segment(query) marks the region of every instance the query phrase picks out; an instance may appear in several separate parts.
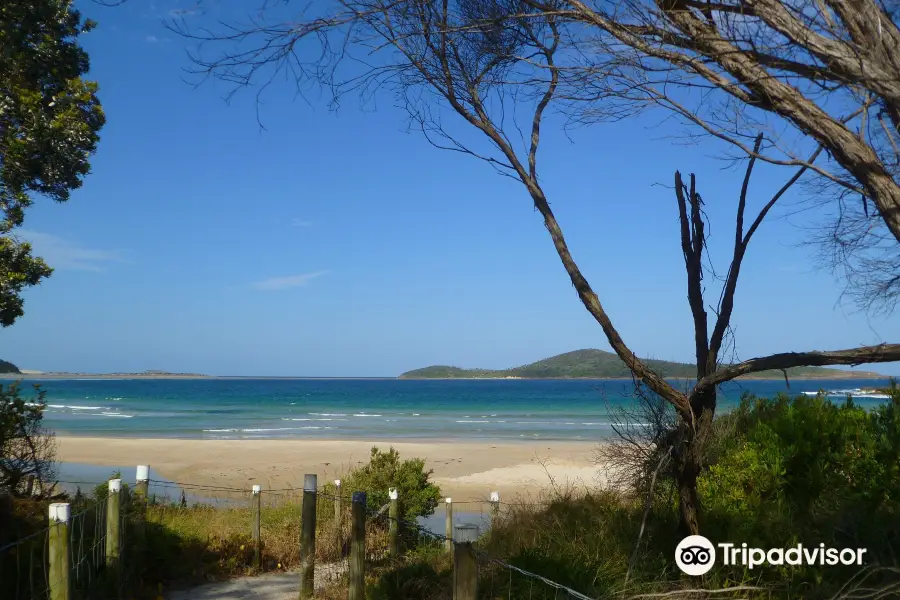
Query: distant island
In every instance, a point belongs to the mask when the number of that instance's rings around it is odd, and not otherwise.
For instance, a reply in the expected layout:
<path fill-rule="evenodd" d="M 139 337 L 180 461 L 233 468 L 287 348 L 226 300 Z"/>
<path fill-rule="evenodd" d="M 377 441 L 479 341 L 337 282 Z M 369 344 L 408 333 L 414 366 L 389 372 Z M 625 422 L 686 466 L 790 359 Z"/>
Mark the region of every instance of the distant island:
<path fill-rule="evenodd" d="M 616 354 L 595 349 L 582 349 L 547 358 L 527 365 L 501 370 L 479 369 L 466 369 L 450 366 L 429 366 L 400 374 L 399 379 L 578 379 L 631 378 L 632 374 Z M 851 371 L 818 367 L 798 367 L 787 369 L 787 377 L 797 379 L 888 379 L 886 375 L 873 372 Z M 644 361 L 646 365 L 664 377 L 683 378 L 694 378 L 697 368 L 691 364 L 650 359 Z M 764 371 L 743 377 L 747 379 L 782 379 L 785 375 L 780 371 Z"/>
<path fill-rule="evenodd" d="M 501 370 L 479 369 L 466 369 L 452 366 L 436 365 L 413 370 L 401 374 L 397 379 L 631 379 L 631 373 L 615 353 L 592 349 L 582 349 L 547 358 L 527 365 Z M 8 379 L 25 377 L 29 379 L 263 379 L 334 380 L 355 379 L 369 380 L 392 379 L 396 377 L 319 377 L 297 376 L 222 376 L 193 373 L 179 373 L 156 370 L 137 372 L 91 373 L 79 372 L 44 372 L 19 368 L 11 362 L 0 360 L 0 377 Z M 799 367 L 786 370 L 788 378 L 798 379 L 889 379 L 888 375 L 865 371 L 854 371 L 817 367 Z M 694 378 L 695 366 L 686 363 L 649 359 L 644 362 L 655 371 L 665 377 L 678 378 Z M 746 379 L 782 379 L 785 375 L 780 371 L 765 371 L 742 377 Z"/>
<path fill-rule="evenodd" d="M 4 360 L 0 360 L 0 374 L 17 374 L 21 373 L 18 367 L 12 363 Z"/>
<path fill-rule="evenodd" d="M 115 379 L 127 378 L 132 379 L 200 379 L 211 378 L 207 375 L 192 373 L 177 373 L 155 370 L 149 370 L 141 372 L 99 373 L 67 372 L 45 372 L 30 370 L 17 370 L 13 371 L 4 369 L 4 361 L 0 361 L 0 375 L 23 375 L 30 379 Z"/>

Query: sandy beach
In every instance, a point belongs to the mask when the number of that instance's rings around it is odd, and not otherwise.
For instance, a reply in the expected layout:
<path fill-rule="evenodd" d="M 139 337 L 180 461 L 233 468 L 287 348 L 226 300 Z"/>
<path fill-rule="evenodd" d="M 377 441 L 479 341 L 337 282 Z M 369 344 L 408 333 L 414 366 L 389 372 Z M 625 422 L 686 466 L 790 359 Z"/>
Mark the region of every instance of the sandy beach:
<path fill-rule="evenodd" d="M 270 488 L 301 487 L 304 473 L 317 473 L 321 482 L 341 477 L 350 467 L 366 462 L 373 445 L 385 450 L 392 444 L 384 442 L 320 440 L 212 440 L 58 437 L 58 460 L 66 462 L 108 465 L 148 464 L 168 480 L 198 484 L 249 487 L 257 483 Z M 528 442 L 504 443 L 461 441 L 423 441 L 392 443 L 403 458 L 422 457 L 427 467 L 434 470 L 433 478 L 441 487 L 443 494 L 459 501 L 482 500 L 494 489 L 507 498 L 522 496 L 534 497 L 551 484 L 552 477 L 556 484 L 594 487 L 599 484 L 598 467 L 591 461 L 597 442 Z M 132 479 L 134 474 L 124 473 L 126 481 Z"/>

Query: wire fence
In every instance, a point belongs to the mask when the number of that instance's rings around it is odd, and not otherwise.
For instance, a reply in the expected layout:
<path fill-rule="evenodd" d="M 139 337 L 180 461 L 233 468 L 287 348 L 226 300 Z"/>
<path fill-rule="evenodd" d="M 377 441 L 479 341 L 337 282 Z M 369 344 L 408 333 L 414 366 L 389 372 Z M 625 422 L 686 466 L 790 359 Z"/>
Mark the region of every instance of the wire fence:
<path fill-rule="evenodd" d="M 393 520 L 400 530 L 400 538 L 413 541 L 413 546 L 401 545 L 401 553 L 414 548 L 419 556 L 450 551 L 452 558 L 451 568 L 455 571 L 461 554 L 469 553 L 475 568 L 476 579 L 471 589 L 472 598 L 476 597 L 479 584 L 485 597 L 498 600 L 502 598 L 535 600 L 549 598 L 560 599 L 571 598 L 581 600 L 595 600 L 589 596 L 540 575 L 510 564 L 491 555 L 483 549 L 484 530 L 476 523 L 454 524 L 452 536 L 436 532 L 417 523 L 402 518 L 396 519 L 382 512 L 368 510 L 369 518 L 389 525 Z M 499 506 L 489 501 L 467 501 L 452 504 L 470 505 L 477 504 L 482 505 L 491 504 L 492 517 L 496 518 L 499 514 Z M 390 552 L 369 557 L 374 566 L 380 566 L 378 561 L 390 556 Z M 530 506 L 546 506 L 550 503 L 527 503 Z M 462 552 L 456 545 L 463 545 Z M 521 506 L 525 503 L 516 503 Z"/>
<path fill-rule="evenodd" d="M 376 597 L 408 597 L 409 586 L 421 586 L 423 598 L 563 600 L 594 600 L 590 594 L 525 568 L 540 561 L 512 564 L 506 558 L 492 555 L 486 542 L 492 523 L 518 511 L 550 506 L 552 502 L 500 503 L 498 494 L 486 501 L 445 502 L 429 522 L 403 515 L 403 500 L 392 491 L 360 496 L 348 494 L 335 485 L 266 489 L 194 484 L 150 479 L 132 488 L 125 486 L 114 496 L 92 482 L 62 482 L 77 490 L 69 505 L 72 514 L 66 520 L 64 569 L 73 600 L 102 600 L 127 597 L 129 590 L 147 590 L 167 581 L 200 581 L 275 571 L 295 572 L 300 590 L 338 590 L 327 597 L 341 597 L 356 584 L 378 588 Z M 55 600 L 54 587 L 59 585 L 59 550 L 53 546 L 59 525 L 50 521 L 42 528 L 0 548 L 0 599 L 5 600 Z M 461 524 L 452 511 L 458 506 L 466 516 Z M 91 497 L 82 493 L 82 487 L 95 490 Z"/>
<path fill-rule="evenodd" d="M 446 575 L 452 572 L 454 543 L 440 506 L 430 524 L 391 516 L 389 502 L 378 507 L 365 505 L 365 551 L 364 564 L 367 570 L 380 573 L 386 582 L 402 557 L 430 558 L 445 567 Z M 219 521 L 216 525 L 205 524 L 207 533 L 212 527 L 224 538 L 244 534 L 251 542 L 253 492 L 246 488 L 151 480 L 149 499 L 150 519 L 180 527 L 176 521 L 196 520 L 206 510 Z M 353 497 L 331 486 L 317 486 L 315 493 L 315 587 L 319 589 L 330 584 L 347 584 L 351 568 Z M 260 548 L 260 570 L 288 570 L 301 568 L 302 503 L 305 491 L 302 487 L 262 489 L 258 492 L 260 519 L 258 536 Z M 471 545 L 485 591 L 492 598 L 575 598 L 581 600 L 589 597 L 581 592 L 489 555 L 478 541 Z M 488 532 L 493 519 L 499 515 L 500 502 L 480 501 L 453 502 L 451 506 L 465 510 L 470 524 L 451 519 L 451 531 L 458 527 L 477 526 L 477 536 Z M 507 509 L 548 507 L 552 502 L 516 502 L 503 504 Z M 391 523 L 396 525 L 397 548 L 391 548 Z M 436 520 L 444 521 L 439 528 L 434 525 Z"/>
<path fill-rule="evenodd" d="M 107 520 L 108 498 L 97 499 L 81 497 L 66 505 L 68 513 L 63 523 L 49 522 L 30 534 L 0 548 L 0 596 L 5 600 L 43 600 L 51 597 L 51 591 L 65 581 L 75 599 L 105 598 L 118 582 L 110 582 L 106 568 Z M 124 544 L 125 521 L 122 515 L 120 529 L 122 538 L 119 543 Z M 59 570 L 53 569 L 62 562 Z M 54 539 L 61 538 L 61 544 Z"/>

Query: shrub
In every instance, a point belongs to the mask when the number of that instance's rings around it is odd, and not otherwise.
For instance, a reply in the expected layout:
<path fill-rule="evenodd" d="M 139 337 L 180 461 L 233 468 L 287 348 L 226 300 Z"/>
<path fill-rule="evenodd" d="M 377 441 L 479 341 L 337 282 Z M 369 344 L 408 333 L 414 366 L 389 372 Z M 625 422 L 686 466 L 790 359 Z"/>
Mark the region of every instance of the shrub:
<path fill-rule="evenodd" d="M 742 542 L 761 547 L 813 546 L 822 543 L 830 547 L 867 548 L 866 564 L 892 564 L 900 551 L 900 395 L 895 389 L 889 402 L 869 412 L 851 400 L 836 404 L 821 397 L 805 397 L 764 399 L 746 396 L 731 418 L 738 424 L 729 438 L 717 440 L 721 451 L 697 483 L 704 512 L 702 523 L 704 534 L 713 539 Z M 857 567 L 768 568 L 766 573 L 781 583 L 804 591 L 805 597 L 816 597 L 813 591 L 847 579 Z"/>
<path fill-rule="evenodd" d="M 381 451 L 376 447 L 372 447 L 369 464 L 351 470 L 341 484 L 346 493 L 362 491 L 367 493 L 367 505 L 370 510 L 378 510 L 389 501 L 388 494 L 389 487 L 398 489 L 401 517 L 412 522 L 418 517 L 433 514 L 441 498 L 440 488 L 429 480 L 434 470 L 425 470 L 425 459 L 417 458 L 401 460 L 399 452 L 392 447 L 386 452 Z M 327 484 L 325 492 L 332 495 L 335 491 L 333 484 Z"/>
<path fill-rule="evenodd" d="M 106 500 L 109 495 L 109 481 L 122 478 L 120 471 L 113 471 L 105 482 L 96 485 L 93 490 L 92 495 L 93 498 L 101 502 Z M 121 488 L 123 496 L 127 496 L 129 492 L 129 486 L 125 481 L 121 481 Z"/>

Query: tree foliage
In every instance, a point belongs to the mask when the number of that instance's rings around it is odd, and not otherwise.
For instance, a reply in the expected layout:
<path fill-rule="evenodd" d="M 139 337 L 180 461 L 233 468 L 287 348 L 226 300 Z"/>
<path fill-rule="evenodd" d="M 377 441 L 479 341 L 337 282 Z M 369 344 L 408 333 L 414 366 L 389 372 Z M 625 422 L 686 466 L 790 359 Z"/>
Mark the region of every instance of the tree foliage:
<path fill-rule="evenodd" d="M 22 290 L 38 283 L 53 272 L 43 260 L 32 255 L 30 245 L 16 238 L 14 229 L 22 225 L 26 209 L 32 204 L 35 195 L 45 196 L 57 202 L 68 201 L 71 190 L 78 188 L 90 170 L 89 158 L 95 150 L 105 118 L 97 95 L 97 83 L 82 78 L 89 70 L 88 55 L 79 44 L 79 36 L 93 28 L 95 23 L 82 18 L 70 0 L 16 0 L 0 5 L 0 326 L 9 326 L 23 314 Z"/>
<path fill-rule="evenodd" d="M 0 385 L 0 491 L 16 495 L 24 492 L 27 479 L 32 475 L 41 486 L 52 484 L 55 473 L 55 443 L 53 434 L 42 427 L 45 392 L 35 385 L 36 397 L 29 399 L 23 398 L 17 382 L 7 386 Z"/>
<path fill-rule="evenodd" d="M 21 242 L 9 236 L 2 236 L 0 240 L 0 284 L 0 326 L 6 327 L 12 325 L 16 319 L 24 314 L 24 300 L 21 293 L 25 288 L 36 285 L 43 279 L 51 275 L 53 271 L 42 258 L 33 256 L 31 252 L 31 246 L 26 242 Z"/>
<path fill-rule="evenodd" d="M 440 488 L 430 480 L 433 470 L 426 470 L 424 458 L 401 459 L 399 452 L 391 446 L 386 453 L 373 446 L 369 463 L 352 470 L 342 482 L 343 489 L 350 492 L 363 491 L 367 493 L 367 504 L 370 509 L 378 510 L 389 501 L 388 492 L 389 488 L 397 488 L 401 517 L 409 521 L 415 521 L 416 517 L 432 515 L 441 498 Z M 333 488 L 325 487 L 333 492 Z"/>

